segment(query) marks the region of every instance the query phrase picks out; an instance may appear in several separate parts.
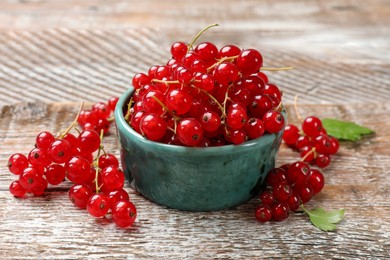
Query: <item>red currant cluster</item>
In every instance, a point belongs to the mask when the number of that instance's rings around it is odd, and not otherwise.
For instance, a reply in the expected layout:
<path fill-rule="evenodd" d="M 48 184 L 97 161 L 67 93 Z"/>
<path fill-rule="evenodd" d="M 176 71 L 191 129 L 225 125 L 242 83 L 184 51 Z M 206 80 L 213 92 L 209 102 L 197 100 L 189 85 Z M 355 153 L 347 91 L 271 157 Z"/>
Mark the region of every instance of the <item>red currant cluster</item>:
<path fill-rule="evenodd" d="M 102 102 L 98 102 L 93 105 L 91 109 L 82 110 L 78 118 L 78 122 L 83 130 L 94 130 L 99 133 L 103 131 L 104 134 L 108 134 L 110 125 L 113 120 L 110 117 L 115 109 L 115 107 L 118 101 L 118 97 L 112 97 L 108 100 L 107 104 Z"/>
<path fill-rule="evenodd" d="M 291 164 L 287 164 L 280 167 L 272 169 L 268 174 L 266 182 L 268 187 L 259 195 L 261 205 L 256 208 L 255 215 L 256 219 L 261 222 L 266 222 L 272 220 L 277 221 L 281 221 L 287 218 L 290 211 L 296 211 L 300 205 L 309 201 L 314 195 L 321 191 L 324 185 L 324 177 L 322 173 L 316 169 L 311 169 L 308 164 L 302 161 L 298 161 Z"/>
<path fill-rule="evenodd" d="M 129 108 L 126 114 L 126 119 L 134 130 L 151 140 L 169 144 L 200 147 L 230 144 L 240 144 L 249 139 L 254 139 L 262 136 L 265 132 L 272 133 L 279 132 L 284 126 L 284 116 L 280 113 L 282 96 L 281 92 L 277 86 L 268 82 L 268 78 L 262 71 L 263 59 L 261 54 L 256 49 L 247 49 L 243 50 L 234 45 L 228 45 L 219 49 L 213 44 L 209 42 L 203 42 L 192 48 L 192 44 L 187 44 L 183 42 L 175 42 L 171 47 L 172 59 L 165 65 L 151 66 L 147 73 L 139 73 L 134 76 L 132 83 L 135 89 L 135 93 L 129 103 Z"/>
<path fill-rule="evenodd" d="M 70 199 L 75 206 L 87 210 L 93 217 L 104 217 L 111 210 L 113 221 L 120 227 L 126 227 L 132 224 L 136 217 L 136 208 L 129 200 L 128 194 L 123 188 L 125 179 L 124 174 L 120 168 L 118 160 L 114 154 L 106 153 L 101 143 L 101 137 L 95 130 L 85 129 L 81 131 L 77 129 L 77 121 L 80 122 L 80 116 L 83 111 L 95 111 L 101 111 L 95 107 L 91 110 L 80 111 L 78 118 L 65 132 L 56 137 L 52 133 L 45 131 L 39 133 L 36 137 L 35 147 L 26 155 L 17 152 L 9 157 L 8 166 L 10 172 L 20 177 L 10 184 L 9 191 L 16 197 L 25 197 L 27 192 L 37 196 L 42 195 L 49 185 L 58 185 L 66 179 L 73 183 L 68 194 Z M 74 128 L 79 132 L 77 136 L 69 132 Z"/>
<path fill-rule="evenodd" d="M 328 166 L 331 160 L 331 156 L 337 152 L 339 147 L 339 143 L 337 139 L 331 136 L 328 136 L 324 127 L 323 129 L 322 123 L 320 119 L 314 116 L 309 116 L 304 119 L 302 125 L 302 132 L 299 131 L 298 127 L 292 124 L 286 125 L 285 130 L 283 135 L 283 139 L 286 144 L 292 147 L 296 150 L 300 152 L 301 157 L 304 158 L 304 161 L 309 163 L 314 164 L 321 168 L 324 168 Z"/>

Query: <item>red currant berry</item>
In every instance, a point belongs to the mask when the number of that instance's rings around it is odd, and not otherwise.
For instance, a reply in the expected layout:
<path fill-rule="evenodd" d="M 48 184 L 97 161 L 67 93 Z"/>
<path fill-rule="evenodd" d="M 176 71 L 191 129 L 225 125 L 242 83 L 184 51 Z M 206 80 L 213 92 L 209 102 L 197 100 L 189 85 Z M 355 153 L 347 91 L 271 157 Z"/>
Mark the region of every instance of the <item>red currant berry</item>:
<path fill-rule="evenodd" d="M 90 173 L 90 163 L 85 159 L 81 157 L 72 157 L 65 165 L 66 173 L 66 177 L 72 182 L 76 184 L 81 184 L 85 182 L 89 177 Z"/>
<path fill-rule="evenodd" d="M 129 201 L 129 196 L 127 192 L 123 189 L 119 189 L 119 190 L 109 192 L 108 195 L 109 201 L 110 199 L 110 206 L 112 210 L 117 203 L 117 202 L 122 201 Z"/>
<path fill-rule="evenodd" d="M 331 160 L 330 156 L 323 154 L 317 154 L 316 160 L 315 161 L 316 165 L 320 168 L 324 168 L 328 166 L 329 165 Z"/>
<path fill-rule="evenodd" d="M 289 208 L 291 211 L 295 211 L 298 210 L 301 201 L 299 196 L 294 190 L 291 195 L 287 201 Z"/>
<path fill-rule="evenodd" d="M 106 153 L 102 155 L 101 155 L 98 160 L 98 167 L 101 169 L 103 169 L 109 166 L 119 167 L 119 162 L 115 155 L 114 154 Z"/>
<path fill-rule="evenodd" d="M 229 57 L 237 56 L 241 53 L 241 49 L 238 47 L 234 45 L 225 45 L 227 46 L 223 46 L 219 51 L 219 56 L 220 58 Z"/>
<path fill-rule="evenodd" d="M 124 174 L 120 168 L 113 166 L 109 166 L 103 169 L 102 168 L 101 174 L 102 190 L 105 192 L 109 192 L 121 189 L 123 188 L 125 179 Z"/>
<path fill-rule="evenodd" d="M 57 185 L 64 181 L 66 173 L 65 169 L 62 165 L 58 164 L 50 164 L 52 165 L 48 166 L 45 173 L 46 179 L 47 180 L 49 184 L 56 185 Z"/>
<path fill-rule="evenodd" d="M 88 185 L 84 184 L 76 184 L 71 187 L 68 193 L 69 198 L 74 205 L 79 208 L 84 209 L 86 208 L 87 204 L 88 201 L 93 194 L 92 190 Z"/>
<path fill-rule="evenodd" d="M 79 135 L 77 139 L 78 143 L 78 148 L 85 153 L 92 153 L 96 151 L 100 146 L 100 138 L 99 134 L 95 131 L 91 130 L 83 130 Z"/>
<path fill-rule="evenodd" d="M 238 104 L 234 104 L 229 107 L 229 108 L 226 116 L 227 124 L 230 128 L 234 130 L 243 128 L 246 125 L 248 118 L 245 108 Z"/>
<path fill-rule="evenodd" d="M 109 199 L 105 194 L 101 193 L 97 194 L 95 194 L 90 197 L 87 203 L 86 208 L 90 215 L 97 218 L 105 216 L 108 212 L 110 208 L 110 203 Z"/>
<path fill-rule="evenodd" d="M 265 131 L 265 127 L 263 121 L 257 118 L 250 118 L 245 126 L 245 130 L 249 138 L 254 139 L 261 137 L 264 133 Z"/>
<path fill-rule="evenodd" d="M 45 131 L 40 133 L 39 133 L 36 138 L 36 147 L 39 148 L 44 151 L 47 150 L 51 143 L 55 141 L 55 137 L 49 132 Z"/>
<path fill-rule="evenodd" d="M 289 168 L 288 171 L 288 177 L 290 182 L 293 183 L 300 184 L 298 185 L 304 184 L 306 183 L 310 175 L 310 167 L 305 162 L 299 161 L 298 162 L 292 163 Z"/>
<path fill-rule="evenodd" d="M 151 114 L 146 114 L 140 121 L 140 130 L 145 137 L 150 140 L 155 141 L 160 140 L 165 134 L 167 129 L 167 125 L 165 121 L 158 115 L 153 113 L 149 113 Z"/>
<path fill-rule="evenodd" d="M 14 181 L 10 184 L 9 189 L 10 193 L 14 196 L 19 198 L 24 197 L 27 191 L 26 190 L 20 183 L 21 182 L 17 181 L 18 180 Z"/>
<path fill-rule="evenodd" d="M 277 185 L 274 190 L 274 197 L 277 201 L 281 202 L 285 202 L 289 199 L 292 194 L 293 190 L 292 190 L 291 186 L 286 183 L 282 183 L 278 185 Z"/>
<path fill-rule="evenodd" d="M 283 135 L 283 139 L 287 145 L 295 145 L 299 137 L 300 136 L 298 127 L 292 124 L 287 124 L 285 127 Z"/>
<path fill-rule="evenodd" d="M 302 129 L 303 131 L 307 136 L 315 138 L 316 137 L 319 135 L 320 135 L 322 128 L 323 128 L 322 123 L 320 119 L 314 116 L 310 116 L 305 118 L 303 123 L 302 124 Z"/>
<path fill-rule="evenodd" d="M 275 188 L 276 187 L 280 184 L 283 183 L 287 183 L 288 181 L 287 173 L 284 169 L 280 168 L 273 168 L 268 172 L 267 179 L 267 185 L 268 185 Z"/>
<path fill-rule="evenodd" d="M 276 133 L 282 130 L 284 126 L 285 121 L 283 115 L 279 112 L 275 110 L 271 110 L 271 111 L 266 112 L 263 117 L 263 121 L 265 126 L 265 130 L 270 133 Z"/>
<path fill-rule="evenodd" d="M 186 43 L 182 42 L 176 42 L 172 44 L 171 48 L 170 52 L 171 51 L 172 56 L 174 59 L 179 61 L 183 59 L 183 58 L 187 52 L 188 51 L 188 47 Z"/>
<path fill-rule="evenodd" d="M 125 228 L 132 225 L 137 217 L 137 213 L 136 208 L 132 202 L 128 201 L 118 201 L 112 210 L 112 216 L 113 220 L 118 227 Z"/>
<path fill-rule="evenodd" d="M 270 221 L 272 217 L 272 213 L 271 208 L 269 205 L 261 205 L 256 208 L 255 215 L 256 220 L 263 223 L 266 222 Z"/>
<path fill-rule="evenodd" d="M 277 202 L 271 206 L 272 215 L 272 219 L 275 221 L 281 221 L 287 219 L 289 212 L 287 203 L 283 202 Z"/>
<path fill-rule="evenodd" d="M 196 146 L 203 138 L 203 129 L 199 121 L 193 118 L 184 118 L 178 122 L 177 129 L 177 135 L 179 139 L 184 145 L 189 146 Z"/>
<path fill-rule="evenodd" d="M 64 163 L 68 161 L 71 158 L 73 150 L 71 144 L 67 141 L 63 139 L 59 139 L 55 141 L 50 145 L 50 146 L 47 153 L 52 161 L 55 163 Z"/>
<path fill-rule="evenodd" d="M 321 191 L 324 186 L 325 182 L 323 174 L 318 170 L 314 169 L 311 169 L 311 174 L 309 179 L 308 182 L 312 189 L 313 190 L 313 194 L 316 194 Z"/>
<path fill-rule="evenodd" d="M 29 163 L 28 160 L 25 155 L 24 155 L 20 153 L 16 153 L 12 155 L 11 155 L 8 161 L 7 166 L 10 172 L 16 175 L 18 175 L 22 174 L 25 169 L 27 168 Z"/>
<path fill-rule="evenodd" d="M 253 49 L 246 49 L 248 50 L 244 50 L 241 52 L 236 60 L 237 67 L 242 74 L 245 75 L 250 75 L 258 72 L 262 66 L 263 64 L 263 59 L 261 55 L 257 50 Z"/>

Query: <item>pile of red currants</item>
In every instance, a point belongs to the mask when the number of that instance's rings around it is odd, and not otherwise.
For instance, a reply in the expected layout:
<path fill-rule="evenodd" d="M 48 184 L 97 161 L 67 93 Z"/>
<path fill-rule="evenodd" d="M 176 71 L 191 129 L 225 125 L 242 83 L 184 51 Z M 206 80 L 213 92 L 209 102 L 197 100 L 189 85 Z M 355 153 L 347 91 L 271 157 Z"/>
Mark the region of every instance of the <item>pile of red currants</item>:
<path fill-rule="evenodd" d="M 219 49 L 211 42 L 203 42 L 192 48 L 192 43 L 176 42 L 171 47 L 172 58 L 164 65 L 151 66 L 147 73 L 139 73 L 135 75 L 132 81 L 135 92 L 129 103 L 126 119 L 131 127 L 149 140 L 176 145 L 203 147 L 218 146 L 229 144 L 241 144 L 247 140 L 261 137 L 265 133 L 275 133 L 281 131 L 285 124 L 284 118 L 281 112 L 282 93 L 277 86 L 268 82 L 268 77 L 262 72 L 263 60 L 262 55 L 255 49 L 241 49 L 234 45 L 227 45 Z"/>
<path fill-rule="evenodd" d="M 108 133 L 110 122 L 109 118 L 116 104 L 117 98 L 111 98 L 107 104 L 101 102 L 94 104 L 90 110 L 81 110 L 75 122 L 67 129 L 56 137 L 52 133 L 45 131 L 41 132 L 36 136 L 35 147 L 26 155 L 19 153 L 12 154 L 8 161 L 8 168 L 11 173 L 18 175 L 18 179 L 11 183 L 9 190 L 16 197 L 25 197 L 28 192 L 36 196 L 43 195 L 49 185 L 58 185 L 67 179 L 74 184 L 69 191 L 69 197 L 75 206 L 87 210 L 93 217 L 104 217 L 110 210 L 114 222 L 121 227 L 131 226 L 136 217 L 136 208 L 129 200 L 129 194 L 123 189 L 125 177 L 119 166 L 118 160 L 114 154 L 106 153 L 101 143 L 101 137 L 104 133 Z M 78 136 L 69 132 L 76 128 Z M 77 130 L 77 123 L 78 121 L 83 130 Z M 100 136 L 96 130 L 100 132 Z"/>

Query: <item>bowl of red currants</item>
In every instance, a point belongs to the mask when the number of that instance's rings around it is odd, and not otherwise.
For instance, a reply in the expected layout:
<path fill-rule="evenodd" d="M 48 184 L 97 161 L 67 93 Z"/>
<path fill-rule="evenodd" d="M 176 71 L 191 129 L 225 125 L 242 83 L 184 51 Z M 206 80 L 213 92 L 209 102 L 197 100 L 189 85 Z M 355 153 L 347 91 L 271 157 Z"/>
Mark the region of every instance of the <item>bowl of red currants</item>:
<path fill-rule="evenodd" d="M 261 191 L 267 174 L 275 166 L 275 160 L 281 141 L 286 115 L 281 104 L 281 92 L 277 86 L 268 82 L 267 76 L 262 72 L 262 56 L 256 49 L 241 49 L 233 45 L 228 45 L 218 49 L 214 44 L 207 42 L 201 43 L 194 47 L 181 41 L 172 45 L 171 52 L 173 57 L 166 65 L 152 66 L 147 73 L 139 73 L 134 76 L 131 87 L 120 97 L 115 110 L 115 119 L 118 133 L 122 165 L 126 176 L 134 189 L 152 201 L 170 208 L 189 211 L 211 211 L 231 208 L 247 202 Z"/>

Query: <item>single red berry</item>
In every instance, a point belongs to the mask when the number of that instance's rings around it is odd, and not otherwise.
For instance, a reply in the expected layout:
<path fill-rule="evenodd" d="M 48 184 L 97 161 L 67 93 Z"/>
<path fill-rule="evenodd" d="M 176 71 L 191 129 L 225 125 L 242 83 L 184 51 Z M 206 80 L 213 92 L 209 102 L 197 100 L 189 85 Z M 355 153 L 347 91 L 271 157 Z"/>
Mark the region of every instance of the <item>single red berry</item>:
<path fill-rule="evenodd" d="M 109 199 L 105 194 L 101 193 L 97 194 L 95 194 L 90 197 L 87 203 L 86 208 L 90 215 L 97 218 L 105 216 L 108 212 L 110 208 L 110 203 Z"/>
<path fill-rule="evenodd" d="M 188 50 L 188 46 L 186 43 L 182 42 L 176 42 L 172 44 L 171 48 L 170 52 L 171 51 L 172 56 L 174 59 L 179 61 L 183 59 Z"/>
<path fill-rule="evenodd" d="M 321 154 L 317 154 L 317 156 L 315 160 L 316 165 L 320 168 L 324 168 L 328 166 L 330 163 L 331 159 L 329 155 Z"/>
<path fill-rule="evenodd" d="M 31 165 L 41 167 L 45 167 L 49 165 L 52 161 L 44 150 L 39 148 L 34 148 L 29 152 L 28 156 L 28 160 Z"/>
<path fill-rule="evenodd" d="M 266 189 L 260 193 L 259 198 L 262 204 L 269 205 L 269 206 L 273 204 L 275 199 L 273 191 L 273 189 Z"/>
<path fill-rule="evenodd" d="M 253 139 L 261 137 L 264 134 L 265 130 L 264 122 L 261 120 L 257 118 L 250 118 L 245 126 L 245 130 L 249 138 Z"/>
<path fill-rule="evenodd" d="M 257 50 L 253 49 L 246 49 L 248 50 L 244 50 L 241 52 L 236 60 L 236 65 L 240 72 L 244 75 L 250 75 L 258 72 L 262 66 L 263 64 L 263 59 L 261 55 Z"/>
<path fill-rule="evenodd" d="M 83 130 L 79 135 L 77 139 L 78 141 L 78 148 L 84 152 L 85 153 L 92 153 L 96 151 L 100 146 L 100 138 L 99 134 L 95 131 L 91 130 Z"/>
<path fill-rule="evenodd" d="M 329 137 L 330 143 L 331 145 L 328 152 L 330 156 L 331 155 L 337 153 L 337 152 L 339 148 L 339 142 L 337 138 L 330 136 Z"/>
<path fill-rule="evenodd" d="M 276 133 L 282 130 L 284 126 L 285 121 L 283 115 L 279 112 L 275 110 L 271 110 L 271 111 L 266 112 L 262 118 L 265 126 L 265 130 L 270 133 Z"/>
<path fill-rule="evenodd" d="M 303 123 L 302 124 L 302 129 L 303 131 L 307 136 L 315 138 L 316 137 L 319 135 L 320 135 L 321 131 L 323 128 L 322 123 L 320 119 L 314 116 L 310 116 L 305 118 Z"/>
<path fill-rule="evenodd" d="M 291 183 L 295 183 L 300 185 L 306 183 L 310 175 L 310 169 L 309 165 L 304 162 L 300 161 L 298 161 L 296 162 L 291 164 L 288 170 L 288 178 Z"/>
<path fill-rule="evenodd" d="M 65 164 L 66 176 L 70 181 L 76 184 L 81 184 L 85 182 L 89 177 L 90 173 L 90 163 L 85 159 L 81 157 L 73 157 Z"/>
<path fill-rule="evenodd" d="M 268 172 L 267 179 L 267 185 L 268 185 L 275 188 L 278 185 L 282 183 L 287 183 L 288 181 L 288 177 L 287 173 L 284 169 L 280 168 L 273 168 Z"/>
<path fill-rule="evenodd" d="M 226 117 L 227 123 L 227 124 L 231 129 L 235 130 L 243 128 L 246 124 L 248 120 L 248 116 L 245 108 L 238 104 L 234 104 L 229 107 Z"/>
<path fill-rule="evenodd" d="M 324 176 L 323 175 L 319 170 L 315 169 L 311 169 L 311 174 L 309 179 L 308 182 L 311 187 L 313 191 L 313 194 L 316 194 L 321 191 L 324 186 L 325 182 Z"/>
<path fill-rule="evenodd" d="M 271 207 L 268 205 L 261 205 L 256 208 L 255 215 L 256 220 L 263 223 L 263 222 L 267 222 L 271 220 L 272 216 L 272 214 Z"/>
<path fill-rule="evenodd" d="M 117 167 L 119 166 L 119 162 L 115 155 L 110 153 L 105 153 L 99 157 L 98 160 L 98 165 L 100 169 L 103 169 L 109 166 L 113 166 Z"/>
<path fill-rule="evenodd" d="M 117 203 L 117 202 L 122 201 L 130 201 L 128 193 L 123 189 L 119 189 L 119 190 L 112 191 L 108 193 L 108 197 L 110 201 L 110 206 L 112 210 Z"/>
<path fill-rule="evenodd" d="M 299 137 L 300 136 L 298 127 L 292 124 L 287 124 L 285 127 L 283 135 L 283 137 L 282 137 L 284 141 L 287 145 L 295 145 Z"/>
<path fill-rule="evenodd" d="M 107 104 L 111 111 L 114 111 L 117 103 L 119 99 L 118 97 L 111 97 L 110 99 L 109 97 Z"/>
<path fill-rule="evenodd" d="M 223 46 L 219 51 L 219 56 L 220 58 L 229 57 L 237 56 L 241 53 L 241 49 L 238 47 L 234 45 L 225 45 L 227 46 Z"/>
<path fill-rule="evenodd" d="M 275 221 L 280 221 L 284 220 L 288 217 L 289 213 L 288 207 L 287 203 L 283 202 L 277 202 L 271 206 L 272 215 L 272 219 Z"/>
<path fill-rule="evenodd" d="M 121 169 L 115 166 L 109 166 L 101 170 L 101 175 L 102 191 L 107 192 L 118 190 L 123 188 L 125 179 L 124 174 Z"/>
<path fill-rule="evenodd" d="M 57 185 L 64 181 L 66 173 L 65 168 L 60 164 L 50 164 L 52 165 L 48 166 L 45 173 L 46 179 L 47 180 L 49 184 L 56 185 Z"/>
<path fill-rule="evenodd" d="M 177 129 L 177 135 L 179 139 L 184 145 L 189 146 L 196 146 L 203 138 L 203 129 L 199 121 L 193 118 L 184 118 L 178 122 Z"/>
<path fill-rule="evenodd" d="M 38 170 L 35 168 L 29 167 L 25 169 L 24 169 L 23 173 L 19 176 L 19 182 L 24 189 L 30 192 L 32 192 L 32 190 L 40 185 L 40 179 L 44 178 L 43 177 L 43 173 L 42 173 Z"/>
<path fill-rule="evenodd" d="M 277 201 L 281 202 L 285 202 L 288 201 L 288 200 L 292 194 L 293 191 L 290 185 L 286 183 L 281 183 L 274 188 L 274 197 Z"/>
<path fill-rule="evenodd" d="M 299 195 L 294 191 L 293 191 L 287 202 L 290 210 L 292 211 L 296 211 L 299 207 L 301 202 Z"/>
<path fill-rule="evenodd" d="M 47 150 L 51 143 L 55 141 L 55 137 L 50 132 L 44 131 L 38 134 L 36 138 L 36 147 L 41 149 L 43 151 Z"/>
<path fill-rule="evenodd" d="M 71 187 L 68 193 L 68 195 L 72 203 L 77 207 L 83 209 L 85 209 L 88 201 L 93 194 L 93 192 L 89 186 L 85 184 L 76 184 Z"/>
<path fill-rule="evenodd" d="M 52 143 L 48 149 L 47 153 L 52 161 L 55 163 L 64 163 L 68 161 L 71 157 L 72 155 L 73 149 L 70 143 L 66 140 L 62 139 L 58 139 Z"/>
<path fill-rule="evenodd" d="M 137 213 L 136 208 L 132 202 L 128 201 L 118 201 L 112 210 L 112 217 L 114 222 L 118 227 L 125 228 L 132 225 L 136 219 L 137 215 Z"/>
<path fill-rule="evenodd" d="M 20 153 L 16 153 L 11 155 L 8 161 L 7 166 L 10 172 L 16 175 L 19 175 L 23 173 L 24 169 L 26 169 L 27 168 L 29 164 L 28 160 L 26 156 Z"/>
<path fill-rule="evenodd" d="M 9 189 L 10 193 L 14 196 L 19 198 L 24 197 L 27 191 L 26 190 L 20 183 L 17 179 L 16 181 L 14 181 L 10 184 Z"/>
<path fill-rule="evenodd" d="M 167 125 L 165 121 L 159 115 L 152 113 L 151 113 L 144 115 L 144 116 L 140 121 L 140 130 L 145 137 L 150 140 L 155 141 L 160 140 L 165 134 L 167 129 Z"/>

